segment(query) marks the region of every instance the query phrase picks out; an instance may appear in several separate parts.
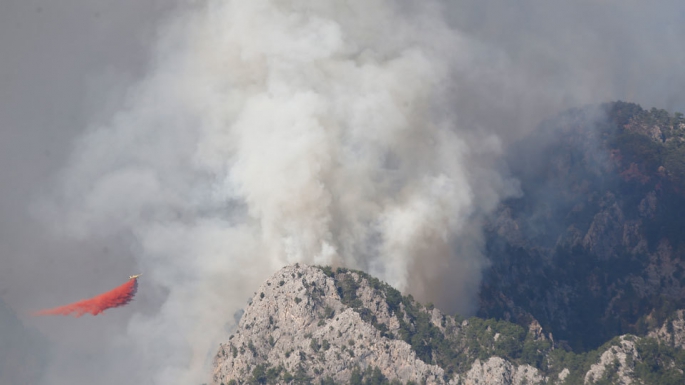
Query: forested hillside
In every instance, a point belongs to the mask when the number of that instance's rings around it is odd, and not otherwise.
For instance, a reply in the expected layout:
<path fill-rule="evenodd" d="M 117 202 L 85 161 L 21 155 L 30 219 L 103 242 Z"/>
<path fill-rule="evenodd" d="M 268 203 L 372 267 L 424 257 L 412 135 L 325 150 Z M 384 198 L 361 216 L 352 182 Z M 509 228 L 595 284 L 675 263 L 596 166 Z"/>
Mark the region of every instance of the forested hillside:
<path fill-rule="evenodd" d="M 487 254 L 492 263 L 482 284 L 479 316 L 510 320 L 524 325 L 534 318 L 562 344 L 577 352 L 594 349 L 616 336 L 626 333 L 644 335 L 649 327 L 656 327 L 677 309 L 685 307 L 685 122 L 682 114 L 671 115 L 662 109 L 645 110 L 636 104 L 618 102 L 569 111 L 545 122 L 534 132 L 510 150 L 509 161 L 513 174 L 521 181 L 523 196 L 505 202 L 491 219 L 487 232 Z"/>

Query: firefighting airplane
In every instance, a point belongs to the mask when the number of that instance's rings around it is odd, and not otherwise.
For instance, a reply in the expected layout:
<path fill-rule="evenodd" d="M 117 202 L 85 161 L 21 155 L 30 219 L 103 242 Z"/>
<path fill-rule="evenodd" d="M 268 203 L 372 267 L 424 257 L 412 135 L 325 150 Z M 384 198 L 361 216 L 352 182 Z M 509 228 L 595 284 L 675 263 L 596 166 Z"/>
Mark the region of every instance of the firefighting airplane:
<path fill-rule="evenodd" d="M 142 274 L 143 276 L 142 272 L 141 274 L 133 275 L 129 276 L 129 279 L 135 279 L 141 276 Z"/>

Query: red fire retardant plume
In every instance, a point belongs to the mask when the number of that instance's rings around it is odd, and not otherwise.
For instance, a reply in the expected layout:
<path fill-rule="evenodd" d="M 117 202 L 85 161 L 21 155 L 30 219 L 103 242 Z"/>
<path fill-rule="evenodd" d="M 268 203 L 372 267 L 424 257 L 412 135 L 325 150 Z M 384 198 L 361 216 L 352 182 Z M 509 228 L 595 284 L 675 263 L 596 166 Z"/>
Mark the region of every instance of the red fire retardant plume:
<path fill-rule="evenodd" d="M 74 317 L 79 317 L 87 313 L 94 315 L 98 315 L 107 309 L 126 305 L 131 301 L 136 293 L 138 284 L 136 278 L 132 278 L 121 286 L 92 298 L 84 300 L 56 308 L 39 311 L 33 314 L 36 316 L 49 315 L 69 315 L 73 313 Z"/>

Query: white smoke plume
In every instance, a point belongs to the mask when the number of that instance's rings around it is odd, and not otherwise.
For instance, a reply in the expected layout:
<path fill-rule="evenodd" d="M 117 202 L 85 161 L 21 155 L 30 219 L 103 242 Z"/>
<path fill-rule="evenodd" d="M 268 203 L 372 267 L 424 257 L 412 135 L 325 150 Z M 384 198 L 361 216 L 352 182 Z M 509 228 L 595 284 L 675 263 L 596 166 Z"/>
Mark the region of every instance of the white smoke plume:
<path fill-rule="evenodd" d="M 505 196 L 516 192 L 515 185 L 491 170 L 500 146 L 498 138 L 461 125 L 451 108 L 451 96 L 458 71 L 472 69 L 482 47 L 462 37 L 443 20 L 439 2 L 425 1 L 412 5 L 388 1 L 237 0 L 209 2 L 172 20 L 161 32 L 150 71 L 145 79 L 128 90 L 125 107 L 104 125 L 92 126 L 79 140 L 61 177 L 58 197 L 40 208 L 68 235 L 82 238 L 128 235 L 145 284 L 161 293 L 159 312 L 134 315 L 120 343 L 141 363 L 128 382 L 160 384 L 202 382 L 208 374 L 207 364 L 215 346 L 226 337 L 224 327 L 261 281 L 283 265 L 297 262 L 338 265 L 363 269 L 420 298 L 439 301 L 446 287 L 450 290 L 448 308 L 469 313 L 485 262 L 481 254 L 477 219 Z"/>

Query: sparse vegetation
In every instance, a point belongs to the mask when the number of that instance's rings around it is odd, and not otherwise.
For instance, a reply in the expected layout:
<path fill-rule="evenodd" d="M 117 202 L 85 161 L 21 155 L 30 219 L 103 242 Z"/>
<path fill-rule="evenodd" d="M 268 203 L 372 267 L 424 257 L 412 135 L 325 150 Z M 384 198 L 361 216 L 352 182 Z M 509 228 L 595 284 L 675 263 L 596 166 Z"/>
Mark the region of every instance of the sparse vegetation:
<path fill-rule="evenodd" d="M 390 385 L 390 383 L 386 377 L 381 372 L 380 368 L 376 367 L 372 367 L 368 366 L 363 372 L 358 366 L 352 372 L 349 384 L 352 385 Z"/>
<path fill-rule="evenodd" d="M 253 356 L 257 356 L 256 348 L 252 342 L 251 339 L 248 343 L 248 349 L 252 352 Z"/>
<path fill-rule="evenodd" d="M 278 379 L 282 367 L 275 368 L 269 368 L 268 364 L 259 364 L 253 369 L 251 378 L 246 383 L 252 385 L 261 384 L 275 384 Z"/>
<path fill-rule="evenodd" d="M 310 345 L 311 349 L 315 352 L 318 352 L 321 347 L 321 346 L 319 343 L 317 338 L 312 338 Z"/>
<path fill-rule="evenodd" d="M 327 305 L 324 310 L 323 317 L 327 319 L 331 319 L 335 314 L 335 312 L 331 307 Z"/>

